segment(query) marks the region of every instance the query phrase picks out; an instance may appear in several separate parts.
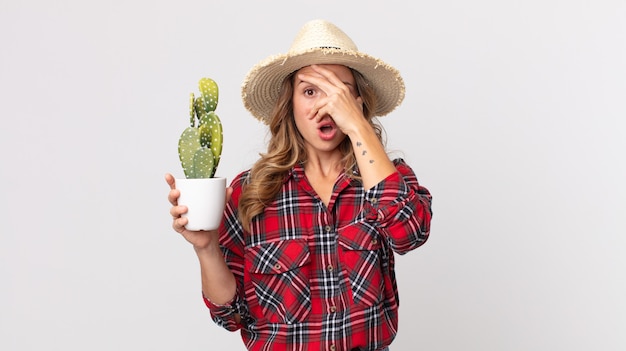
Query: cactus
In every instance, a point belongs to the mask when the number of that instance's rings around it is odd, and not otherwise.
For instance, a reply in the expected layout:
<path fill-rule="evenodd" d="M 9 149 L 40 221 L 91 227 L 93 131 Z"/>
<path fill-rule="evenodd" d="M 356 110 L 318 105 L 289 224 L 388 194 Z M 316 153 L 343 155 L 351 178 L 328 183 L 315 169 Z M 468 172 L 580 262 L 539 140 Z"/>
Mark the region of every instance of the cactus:
<path fill-rule="evenodd" d="M 184 173 L 186 178 L 209 178 L 214 177 L 221 156 L 223 139 L 222 125 L 218 116 L 215 112 L 218 102 L 218 87 L 215 81 L 209 78 L 201 78 L 198 84 L 201 95 L 200 97 L 195 97 L 194 93 L 191 93 L 189 102 L 190 126 L 185 129 L 179 138 L 178 149 L 179 156 Z"/>

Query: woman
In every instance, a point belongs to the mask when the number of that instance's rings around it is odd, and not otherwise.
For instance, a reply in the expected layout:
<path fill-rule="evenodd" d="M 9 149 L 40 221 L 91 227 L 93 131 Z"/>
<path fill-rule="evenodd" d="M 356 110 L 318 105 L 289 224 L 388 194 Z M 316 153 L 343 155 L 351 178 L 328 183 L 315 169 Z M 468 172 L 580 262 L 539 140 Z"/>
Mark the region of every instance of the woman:
<path fill-rule="evenodd" d="M 373 117 L 386 115 L 398 106 L 404 98 L 404 84 L 397 70 L 381 61 L 359 51 L 347 35 L 328 21 L 316 20 L 304 25 L 287 54 L 271 57 L 254 66 L 245 79 L 242 89 L 244 105 L 255 117 L 268 124 L 271 134 L 267 152 L 248 170 L 238 175 L 230 185 L 223 222 L 217 231 L 193 232 L 185 230 L 185 206 L 177 206 L 178 193 L 171 175 L 165 175 L 170 188 L 169 200 L 172 204 L 173 228 L 192 244 L 200 261 L 203 297 L 216 323 L 231 331 L 240 330 L 248 350 L 386 350 L 396 335 L 398 322 L 398 294 L 394 271 L 394 253 L 403 254 L 422 245 L 428 239 L 431 214 L 431 197 L 427 189 L 419 185 L 414 172 L 402 159 L 391 160 L 384 149 L 380 128 Z"/>

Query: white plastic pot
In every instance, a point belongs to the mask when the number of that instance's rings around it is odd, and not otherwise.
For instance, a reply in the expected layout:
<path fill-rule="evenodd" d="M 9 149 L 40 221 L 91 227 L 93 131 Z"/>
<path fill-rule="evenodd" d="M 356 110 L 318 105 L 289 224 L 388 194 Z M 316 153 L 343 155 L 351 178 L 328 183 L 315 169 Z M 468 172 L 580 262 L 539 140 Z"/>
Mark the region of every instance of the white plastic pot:
<path fill-rule="evenodd" d="M 179 205 L 187 206 L 188 212 L 182 216 L 188 218 L 188 223 L 185 228 L 192 231 L 207 230 L 214 230 L 218 228 L 223 217 L 223 213 L 225 206 L 226 178 L 222 177 L 216 177 L 214 178 L 190 179 L 176 179 L 176 187 L 180 192 L 180 196 L 178 200 Z"/>

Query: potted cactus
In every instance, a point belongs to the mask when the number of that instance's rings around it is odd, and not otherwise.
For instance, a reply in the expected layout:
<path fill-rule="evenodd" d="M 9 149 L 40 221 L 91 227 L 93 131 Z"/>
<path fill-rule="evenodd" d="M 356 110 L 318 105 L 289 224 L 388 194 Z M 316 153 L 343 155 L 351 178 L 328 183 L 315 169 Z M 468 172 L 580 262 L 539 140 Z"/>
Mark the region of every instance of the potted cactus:
<path fill-rule="evenodd" d="M 179 205 L 184 205 L 188 207 L 188 211 L 184 216 L 188 218 L 188 223 L 185 227 L 189 230 L 212 230 L 217 229 L 222 218 L 225 202 L 226 178 L 214 176 L 220 160 L 222 150 L 223 134 L 221 121 L 215 112 L 218 102 L 219 92 L 217 84 L 212 78 L 200 78 L 198 85 L 201 95 L 197 98 L 192 91 L 189 102 L 190 126 L 185 129 L 180 136 L 178 143 L 178 153 L 185 177 L 176 179 L 176 188 L 180 190 Z"/>

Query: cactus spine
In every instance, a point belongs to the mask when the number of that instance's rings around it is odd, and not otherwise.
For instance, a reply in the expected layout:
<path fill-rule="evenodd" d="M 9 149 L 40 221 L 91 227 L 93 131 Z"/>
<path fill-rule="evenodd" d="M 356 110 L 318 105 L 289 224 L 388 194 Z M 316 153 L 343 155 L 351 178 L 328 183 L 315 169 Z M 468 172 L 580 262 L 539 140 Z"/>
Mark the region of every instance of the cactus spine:
<path fill-rule="evenodd" d="M 179 156 L 184 173 L 187 179 L 196 178 L 210 178 L 214 176 L 221 156 L 223 139 L 223 134 L 221 121 L 215 112 L 218 102 L 218 87 L 215 81 L 209 78 L 201 78 L 198 84 L 201 95 L 200 97 L 195 97 L 194 93 L 191 93 L 189 102 L 190 126 L 185 129 L 179 138 L 178 149 Z"/>

